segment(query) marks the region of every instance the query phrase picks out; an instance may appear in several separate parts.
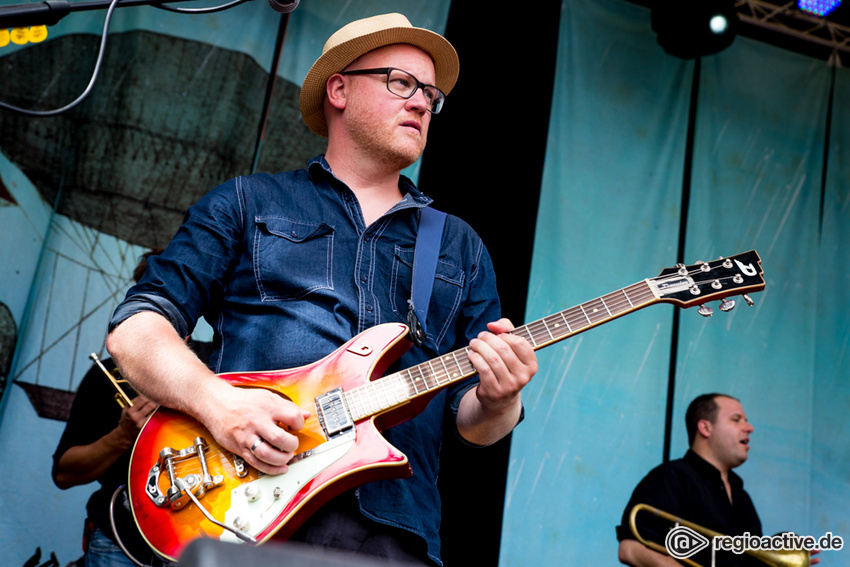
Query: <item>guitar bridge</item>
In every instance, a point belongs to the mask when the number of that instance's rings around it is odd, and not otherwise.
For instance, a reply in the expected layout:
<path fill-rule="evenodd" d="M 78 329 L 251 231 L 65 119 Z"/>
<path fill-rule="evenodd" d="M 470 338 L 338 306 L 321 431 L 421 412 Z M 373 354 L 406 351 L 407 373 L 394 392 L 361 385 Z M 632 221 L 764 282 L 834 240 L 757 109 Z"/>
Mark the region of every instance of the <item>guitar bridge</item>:
<path fill-rule="evenodd" d="M 159 460 L 150 470 L 147 477 L 146 494 L 157 507 L 169 507 L 175 510 L 181 509 L 190 501 L 190 497 L 186 492 L 191 491 L 194 496 L 201 498 L 205 495 L 206 491 L 222 485 L 224 479 L 223 475 L 212 476 L 209 472 L 205 452 L 208 446 L 204 438 L 196 437 L 192 446 L 177 450 L 167 446 L 161 450 Z M 199 467 L 189 467 L 198 472 L 189 473 L 182 477 L 177 476 L 178 465 L 185 470 L 187 464 L 191 465 L 194 460 Z M 164 494 L 159 485 L 159 478 L 163 473 L 167 474 L 170 485 Z"/>
<path fill-rule="evenodd" d="M 344 398 L 343 391 L 340 387 L 320 395 L 315 398 L 318 418 L 328 440 L 344 434 L 354 429 L 354 424 Z"/>

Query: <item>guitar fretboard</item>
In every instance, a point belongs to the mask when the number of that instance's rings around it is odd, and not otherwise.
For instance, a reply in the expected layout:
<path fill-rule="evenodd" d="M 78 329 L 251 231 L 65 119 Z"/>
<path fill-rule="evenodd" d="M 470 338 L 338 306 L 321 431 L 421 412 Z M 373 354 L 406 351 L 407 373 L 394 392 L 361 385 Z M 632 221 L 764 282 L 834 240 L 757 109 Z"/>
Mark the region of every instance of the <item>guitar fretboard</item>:
<path fill-rule="evenodd" d="M 468 346 L 349 390 L 344 394 L 354 422 L 389 410 L 408 402 L 417 397 L 445 387 L 473 375 L 476 371 L 468 359 Z M 659 300 L 648 283 L 648 279 L 630 286 L 516 328 L 511 332 L 527 339 L 535 350 L 542 348 L 646 306 Z"/>

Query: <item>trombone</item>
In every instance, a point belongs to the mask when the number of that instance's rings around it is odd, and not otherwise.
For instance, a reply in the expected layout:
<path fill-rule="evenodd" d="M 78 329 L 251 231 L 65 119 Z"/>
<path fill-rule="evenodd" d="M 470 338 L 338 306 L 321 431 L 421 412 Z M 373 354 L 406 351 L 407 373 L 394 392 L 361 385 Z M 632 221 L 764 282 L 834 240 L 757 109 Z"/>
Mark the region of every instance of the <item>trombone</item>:
<path fill-rule="evenodd" d="M 129 384 L 126 380 L 121 378 L 119 370 L 116 368 L 113 372 L 108 371 L 99 358 L 97 353 L 90 353 L 90 358 L 96 363 L 112 384 L 116 391 L 114 397 L 117 403 L 123 408 L 133 407 L 132 402 L 123 389 L 120 384 L 124 383 Z"/>
<path fill-rule="evenodd" d="M 644 510 L 650 513 L 680 525 L 687 527 L 708 538 L 722 537 L 723 534 L 684 520 L 674 515 L 642 503 L 634 506 L 630 512 L 629 525 L 636 539 L 645 546 L 663 554 L 670 555 L 665 546 L 646 540 L 639 534 L 636 524 L 636 517 L 639 511 Z M 755 550 L 745 549 L 744 553 L 749 554 L 770 567 L 810 567 L 810 555 L 808 551 L 802 550 Z M 676 558 L 695 567 L 703 566 L 688 558 Z"/>

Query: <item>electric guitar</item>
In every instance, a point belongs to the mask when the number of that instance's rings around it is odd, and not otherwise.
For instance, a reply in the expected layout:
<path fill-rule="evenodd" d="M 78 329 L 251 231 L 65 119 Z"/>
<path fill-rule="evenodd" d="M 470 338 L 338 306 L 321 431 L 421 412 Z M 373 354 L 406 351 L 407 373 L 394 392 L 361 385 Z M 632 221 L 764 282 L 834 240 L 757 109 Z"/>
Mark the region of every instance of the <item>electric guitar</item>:
<path fill-rule="evenodd" d="M 372 480 L 409 477 L 412 473 L 406 456 L 386 441 L 379 432 L 418 414 L 439 390 L 475 374 L 466 347 L 384 377 L 383 373 L 409 346 L 407 325 L 389 322 L 364 331 L 321 360 L 307 366 L 275 371 L 225 373 L 217 376 L 237 386 L 263 388 L 279 393 L 312 414 L 299 434 L 299 448 L 285 475 L 264 475 L 217 444 L 204 426 L 182 413 L 163 407 L 156 410 L 139 434 L 131 458 L 128 487 L 133 514 L 140 531 L 153 550 L 167 560 L 175 561 L 189 542 L 203 536 L 227 541 L 260 544 L 272 538 L 287 538 L 317 508 L 345 490 Z M 529 341 L 536 350 L 652 304 L 669 303 L 685 308 L 700 305 L 700 314 L 711 315 L 707 301 L 722 300 L 720 310 L 727 311 L 735 304 L 727 297 L 740 294 L 752 305 L 748 292 L 761 291 L 765 286 L 758 254 L 754 250 L 728 258 L 665 269 L 659 275 L 512 330 Z"/>

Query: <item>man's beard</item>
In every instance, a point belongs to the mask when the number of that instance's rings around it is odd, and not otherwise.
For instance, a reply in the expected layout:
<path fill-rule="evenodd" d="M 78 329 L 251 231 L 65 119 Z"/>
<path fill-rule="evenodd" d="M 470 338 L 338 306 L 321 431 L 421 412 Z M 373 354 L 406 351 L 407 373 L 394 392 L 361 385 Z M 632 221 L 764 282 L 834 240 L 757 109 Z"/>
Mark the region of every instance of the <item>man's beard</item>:
<path fill-rule="evenodd" d="M 401 170 L 413 164 L 420 156 L 425 146 L 426 140 L 424 132 L 418 144 L 412 141 L 400 131 L 397 122 L 389 121 L 385 118 L 381 119 L 374 110 L 374 106 L 369 103 L 360 104 L 361 96 L 353 96 L 348 99 L 346 110 L 349 114 L 347 124 L 349 135 L 360 147 L 382 163 L 397 170 Z"/>

